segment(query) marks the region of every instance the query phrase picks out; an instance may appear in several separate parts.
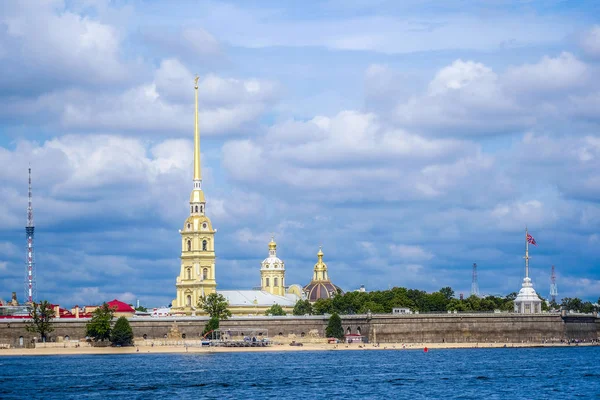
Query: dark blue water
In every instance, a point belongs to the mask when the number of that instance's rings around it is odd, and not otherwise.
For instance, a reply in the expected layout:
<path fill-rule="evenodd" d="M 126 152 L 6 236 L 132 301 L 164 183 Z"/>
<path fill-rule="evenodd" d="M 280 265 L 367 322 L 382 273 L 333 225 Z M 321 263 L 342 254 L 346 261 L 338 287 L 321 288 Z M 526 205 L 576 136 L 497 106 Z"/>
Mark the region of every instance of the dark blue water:
<path fill-rule="evenodd" d="M 0 357 L 0 399 L 72 399 L 83 398 L 174 399 L 198 399 L 207 398 L 230 399 L 326 399 L 384 398 L 540 399 L 600 398 L 600 347 L 563 348 L 431 350 L 427 353 L 415 350 L 345 351 L 258 353 L 92 355 L 66 356 Z"/>

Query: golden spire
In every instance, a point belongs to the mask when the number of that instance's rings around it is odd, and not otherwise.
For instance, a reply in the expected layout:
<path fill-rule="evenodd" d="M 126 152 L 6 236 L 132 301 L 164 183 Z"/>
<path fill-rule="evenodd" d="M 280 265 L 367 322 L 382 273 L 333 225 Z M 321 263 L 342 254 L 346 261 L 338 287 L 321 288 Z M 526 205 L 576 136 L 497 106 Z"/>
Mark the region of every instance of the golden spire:
<path fill-rule="evenodd" d="M 198 82 L 199 78 L 197 74 L 194 80 L 195 84 L 195 121 L 194 144 L 194 180 L 195 184 L 194 186 L 196 189 L 196 182 L 201 182 L 202 179 L 201 174 L 200 146 L 199 128 L 198 119 Z"/>
<path fill-rule="evenodd" d="M 318 262 L 321 263 L 322 263 L 322 261 L 324 254 L 322 251 L 322 246 L 319 247 L 319 252 L 317 254 L 318 258 Z"/>
<path fill-rule="evenodd" d="M 271 240 L 269 243 L 269 249 L 272 250 L 276 250 L 276 242 L 274 240 L 274 235 L 272 235 Z"/>

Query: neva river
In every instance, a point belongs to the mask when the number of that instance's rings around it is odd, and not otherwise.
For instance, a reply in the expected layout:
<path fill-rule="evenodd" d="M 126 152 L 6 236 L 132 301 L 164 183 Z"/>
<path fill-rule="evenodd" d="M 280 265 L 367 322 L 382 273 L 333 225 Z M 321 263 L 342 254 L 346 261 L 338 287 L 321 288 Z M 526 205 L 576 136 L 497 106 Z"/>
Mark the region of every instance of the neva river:
<path fill-rule="evenodd" d="M 537 399 L 600 398 L 600 347 L 574 347 L 570 348 L 531 348 L 431 350 L 427 353 L 415 350 L 342 351 L 261 353 L 175 354 L 159 354 L 0 357 L 0 399 L 78 399 L 82 398 L 173 399 L 349 399 L 362 398 L 391 400 L 396 398 Z"/>

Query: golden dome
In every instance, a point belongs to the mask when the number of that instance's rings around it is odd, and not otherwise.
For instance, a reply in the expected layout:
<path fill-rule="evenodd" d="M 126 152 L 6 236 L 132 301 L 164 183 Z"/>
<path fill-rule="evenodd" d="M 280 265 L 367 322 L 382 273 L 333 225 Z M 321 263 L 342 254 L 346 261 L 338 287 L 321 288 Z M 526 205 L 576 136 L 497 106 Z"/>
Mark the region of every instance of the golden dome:
<path fill-rule="evenodd" d="M 274 240 L 274 236 L 272 236 L 271 241 L 269 243 L 269 250 L 276 250 L 276 242 Z"/>

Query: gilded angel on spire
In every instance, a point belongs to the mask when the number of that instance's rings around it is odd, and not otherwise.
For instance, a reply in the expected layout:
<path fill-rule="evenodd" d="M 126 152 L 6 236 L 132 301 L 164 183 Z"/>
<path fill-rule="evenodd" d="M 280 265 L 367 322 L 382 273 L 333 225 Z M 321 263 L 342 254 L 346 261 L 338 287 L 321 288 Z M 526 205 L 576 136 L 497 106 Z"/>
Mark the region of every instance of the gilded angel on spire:
<path fill-rule="evenodd" d="M 199 77 L 200 76 L 196 75 L 194 80 L 195 84 L 195 88 L 197 89 L 198 87 L 198 83 Z"/>

